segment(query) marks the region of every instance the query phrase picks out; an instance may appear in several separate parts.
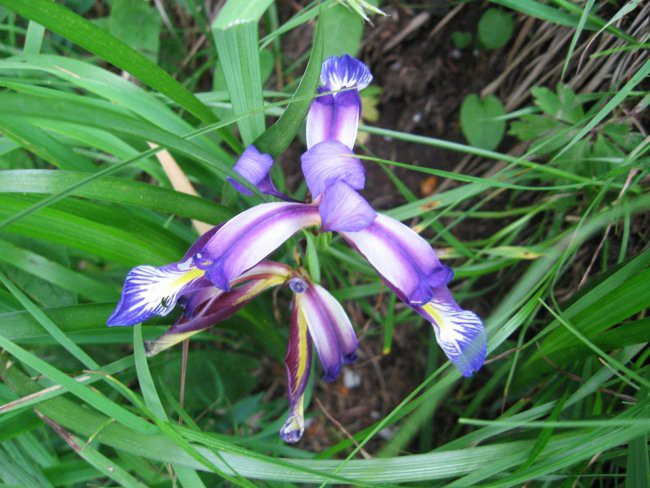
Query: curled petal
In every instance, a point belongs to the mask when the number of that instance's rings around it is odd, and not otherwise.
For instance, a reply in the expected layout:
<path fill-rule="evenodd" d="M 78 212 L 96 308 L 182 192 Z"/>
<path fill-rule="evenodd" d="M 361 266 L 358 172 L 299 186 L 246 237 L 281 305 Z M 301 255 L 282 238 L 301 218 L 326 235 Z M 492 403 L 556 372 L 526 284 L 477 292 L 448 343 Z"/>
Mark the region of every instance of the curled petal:
<path fill-rule="evenodd" d="M 459 370 L 463 376 L 469 377 L 481 368 L 486 358 L 487 342 L 487 336 L 481 319 L 471 311 L 463 310 L 453 299 L 447 287 L 436 290 L 432 301 L 420 307 L 413 307 L 417 312 L 431 322 L 434 327 L 436 339 L 448 358 Z"/>
<path fill-rule="evenodd" d="M 241 155 L 232 169 L 249 182 L 257 187 L 262 191 L 269 190 L 277 192 L 270 178 L 269 173 L 274 161 L 270 155 L 260 153 L 255 146 L 249 145 Z M 253 192 L 235 180 L 230 177 L 226 179 L 234 186 L 236 190 L 245 195 L 253 195 Z"/>
<path fill-rule="evenodd" d="M 200 281 L 205 272 L 186 262 L 182 263 L 174 263 L 158 268 L 151 266 L 139 266 L 132 269 L 128 274 L 125 280 L 121 297 L 115 309 L 107 321 L 108 326 L 130 326 L 144 321 L 155 315 L 165 316 L 173 310 L 180 295 L 187 292 Z"/>
<path fill-rule="evenodd" d="M 332 381 L 336 379 L 340 371 L 342 364 L 352 362 L 355 358 L 357 346 L 357 340 L 349 320 L 339 303 L 320 286 L 311 283 L 303 293 L 296 294 L 294 299 L 299 310 L 303 315 L 308 327 L 310 336 L 315 346 L 324 371 L 323 381 Z"/>
<path fill-rule="evenodd" d="M 219 289 L 230 291 L 230 282 L 257 264 L 300 229 L 321 224 L 317 206 L 293 203 L 275 202 L 258 205 L 240 214 L 224 224 L 193 258 L 197 266 L 206 270 L 206 275 Z"/>
<path fill-rule="evenodd" d="M 321 218 L 323 231 L 358 231 L 364 229 L 376 218 L 377 214 L 367 201 L 346 183 L 341 181 L 336 183 L 324 191 L 319 207 Z"/>
<path fill-rule="evenodd" d="M 356 360 L 356 353 L 358 346 L 358 341 L 351 322 L 341 304 L 324 288 L 317 284 L 313 284 L 313 293 L 321 303 L 321 307 L 335 331 L 343 358 L 343 363 L 348 364 Z"/>
<path fill-rule="evenodd" d="M 433 289 L 446 286 L 453 276 L 453 271 L 448 267 L 441 264 L 434 251 L 428 243 L 409 227 L 392 218 L 379 214 L 369 226 L 359 232 L 343 232 L 343 237 L 359 252 L 364 256 L 402 300 L 412 305 L 421 305 L 430 301 L 433 295 Z"/>
<path fill-rule="evenodd" d="M 239 277 L 230 284 L 235 287 L 229 292 L 225 292 L 212 285 L 195 290 L 180 299 L 185 307 L 184 315 L 159 338 L 146 342 L 147 355 L 152 356 L 230 317 L 261 293 L 274 286 L 280 285 L 289 279 L 292 272 L 290 267 L 281 263 L 266 261 L 261 263 Z"/>
<path fill-rule="evenodd" d="M 306 128 L 307 144 L 308 150 L 320 142 L 329 141 L 338 141 L 350 149 L 354 148 L 361 111 L 361 100 L 357 91 L 353 90 L 339 93 L 335 96 L 331 94 L 325 94 L 320 96 L 313 101 L 307 116 Z"/>
<path fill-rule="evenodd" d="M 337 91 L 346 88 L 355 88 L 360 91 L 365 88 L 371 83 L 373 78 L 367 66 L 362 62 L 353 57 L 346 54 L 342 56 L 334 56 L 327 59 L 323 62 L 321 73 L 321 84 L 330 91 Z"/>
<path fill-rule="evenodd" d="M 360 160 L 356 158 L 348 147 L 337 141 L 328 141 L 317 144 L 302 155 L 302 169 L 309 189 L 315 199 L 330 186 L 339 181 L 343 181 L 356 190 L 364 189 L 365 181 L 365 172 Z"/>
<path fill-rule="evenodd" d="M 285 366 L 287 377 L 290 412 L 288 419 L 280 430 L 280 434 L 283 440 L 288 443 L 294 443 L 299 441 L 304 431 L 304 392 L 307 385 L 311 367 L 312 346 L 304 314 L 299 310 L 297 301 L 294 300 L 292 309 L 290 333 L 288 349 L 285 358 Z"/>

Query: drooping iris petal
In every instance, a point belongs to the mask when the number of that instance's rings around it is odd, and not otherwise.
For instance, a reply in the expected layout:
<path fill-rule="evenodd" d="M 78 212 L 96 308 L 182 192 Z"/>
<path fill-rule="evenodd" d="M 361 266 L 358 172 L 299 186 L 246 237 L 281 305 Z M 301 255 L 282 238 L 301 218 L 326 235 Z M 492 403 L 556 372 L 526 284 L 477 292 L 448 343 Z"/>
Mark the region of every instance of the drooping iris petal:
<path fill-rule="evenodd" d="M 471 311 L 463 310 L 454 300 L 448 288 L 444 287 L 434 291 L 433 300 L 422 306 L 412 308 L 433 324 L 437 341 L 449 359 L 459 370 L 463 376 L 469 377 L 481 368 L 485 360 L 487 347 L 487 336 L 481 319 Z"/>
<path fill-rule="evenodd" d="M 298 302 L 294 300 L 292 309 L 289 342 L 285 360 L 285 366 L 287 377 L 290 412 L 288 419 L 280 430 L 280 435 L 286 443 L 295 443 L 299 441 L 304 431 L 304 393 L 310 373 L 312 358 L 312 345 L 305 316 L 299 309 Z"/>
<path fill-rule="evenodd" d="M 341 304 L 324 288 L 317 284 L 312 284 L 313 292 L 319 301 L 320 300 L 323 311 L 327 315 L 330 322 L 335 331 L 343 357 L 343 363 L 348 364 L 356 360 L 356 353 L 358 346 L 358 341 L 351 322 Z"/>
<path fill-rule="evenodd" d="M 367 66 L 359 60 L 346 54 L 342 56 L 334 56 L 327 59 L 323 62 L 321 73 L 321 84 L 329 90 L 336 91 L 341 89 L 354 87 L 359 91 L 365 88 L 371 83 L 373 78 Z"/>
<path fill-rule="evenodd" d="M 322 222 L 321 231 L 358 231 L 364 229 L 376 218 L 377 214 L 367 201 L 346 183 L 341 181 L 331 186 L 324 191 L 319 207 Z"/>
<path fill-rule="evenodd" d="M 276 202 L 258 205 L 240 214 L 224 224 L 193 258 L 197 266 L 206 271 L 206 275 L 219 289 L 230 291 L 230 282 L 257 264 L 300 229 L 311 226 L 320 225 L 320 216 L 317 206 L 293 203 Z"/>
<path fill-rule="evenodd" d="M 146 342 L 147 355 L 152 356 L 230 317 L 257 296 L 271 287 L 279 285 L 288 280 L 293 270 L 285 264 L 268 261 L 264 261 L 231 282 L 233 289 L 229 292 L 225 292 L 213 286 L 199 288 L 182 297 L 180 301 L 185 307 L 185 311 L 179 320 L 159 338 Z"/>
<path fill-rule="evenodd" d="M 328 93 L 320 96 L 313 101 L 307 116 L 306 127 L 306 136 L 308 149 L 323 141 L 338 141 L 350 149 L 354 148 L 361 112 L 361 99 L 356 89 L 335 94 Z M 322 92 L 323 88 L 318 90 Z"/>
<path fill-rule="evenodd" d="M 302 170 L 309 189 L 315 199 L 330 186 L 339 181 L 343 181 L 356 190 L 364 189 L 365 181 L 365 172 L 361 161 L 355 157 L 351 150 L 340 142 L 334 141 L 326 141 L 316 145 L 302 155 Z"/>
<path fill-rule="evenodd" d="M 200 281 L 205 272 L 193 266 L 186 261 L 181 263 L 173 263 L 159 268 L 144 265 L 133 268 L 128 274 L 125 280 L 121 297 L 115 309 L 107 321 L 108 326 L 130 326 L 144 321 L 155 315 L 165 316 L 173 310 L 180 295 L 187 292 Z"/>
<path fill-rule="evenodd" d="M 434 251 L 428 243 L 409 227 L 398 221 L 379 213 L 375 220 L 366 228 L 357 232 L 342 232 L 343 237 L 359 252 L 364 256 L 402 300 L 412 305 L 421 305 L 430 301 L 433 295 L 433 289 L 443 287 L 453 278 L 453 271 L 439 261 Z"/>
<path fill-rule="evenodd" d="M 254 145 L 249 145 L 241 155 L 232 169 L 249 182 L 257 187 L 263 192 L 268 193 L 269 190 L 277 193 L 269 174 L 274 161 L 270 155 L 261 153 Z M 232 178 L 228 177 L 227 179 L 233 186 L 236 190 L 245 195 L 253 195 L 253 192 Z"/>
<path fill-rule="evenodd" d="M 323 381 L 332 381 L 336 379 L 343 364 L 354 360 L 357 347 L 357 340 L 349 320 L 342 308 L 323 288 L 313 284 L 309 284 L 303 293 L 297 293 L 294 299 L 307 324 L 310 336 L 315 346 L 324 371 Z"/>

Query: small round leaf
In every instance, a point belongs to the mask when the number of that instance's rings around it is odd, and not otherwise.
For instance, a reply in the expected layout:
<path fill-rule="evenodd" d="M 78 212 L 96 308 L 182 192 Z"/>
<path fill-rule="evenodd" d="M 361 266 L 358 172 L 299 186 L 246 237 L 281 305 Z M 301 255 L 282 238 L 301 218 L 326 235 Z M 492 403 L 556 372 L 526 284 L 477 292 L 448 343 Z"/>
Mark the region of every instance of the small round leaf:
<path fill-rule="evenodd" d="M 497 49 L 506 45 L 513 33 L 513 20 L 511 15 L 500 10 L 492 8 L 484 12 L 479 21 L 478 26 L 478 39 L 482 46 L 487 49 Z"/>
<path fill-rule="evenodd" d="M 492 95 L 482 99 L 475 94 L 470 94 L 464 100 L 461 106 L 461 111 L 460 115 L 461 127 L 464 135 L 471 145 L 488 150 L 493 150 L 497 148 L 504 135 L 505 127 L 505 121 L 497 118 L 503 116 L 505 112 L 503 105 L 497 97 Z"/>

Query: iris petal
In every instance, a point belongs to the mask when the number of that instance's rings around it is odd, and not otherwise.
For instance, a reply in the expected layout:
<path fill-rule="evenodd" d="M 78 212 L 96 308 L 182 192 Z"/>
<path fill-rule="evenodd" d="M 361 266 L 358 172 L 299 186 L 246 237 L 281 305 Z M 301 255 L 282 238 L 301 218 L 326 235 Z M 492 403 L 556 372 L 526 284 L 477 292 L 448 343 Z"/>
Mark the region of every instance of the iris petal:
<path fill-rule="evenodd" d="M 206 275 L 219 289 L 230 291 L 230 282 L 257 264 L 300 229 L 321 224 L 317 206 L 293 203 L 275 202 L 258 205 L 240 214 L 224 224 L 194 257 L 194 262 L 202 269 L 206 269 Z"/>
<path fill-rule="evenodd" d="M 382 214 L 378 214 L 375 220 L 366 228 L 357 232 L 342 232 L 343 237 L 359 252 L 364 256 L 402 300 L 413 305 L 421 305 L 427 303 L 433 297 L 433 289 L 446 286 L 453 276 L 453 271 L 439 261 L 435 252 L 427 242 L 409 227 L 398 221 Z"/>
<path fill-rule="evenodd" d="M 186 307 L 183 315 L 177 322 L 160 337 L 146 343 L 147 355 L 152 356 L 230 317 L 261 293 L 272 287 L 284 283 L 291 275 L 292 269 L 285 264 L 268 261 L 264 261 L 239 277 L 231 282 L 233 289 L 229 292 L 225 292 L 213 286 L 199 288 L 182 297 L 180 301 Z"/>
<path fill-rule="evenodd" d="M 487 345 L 487 337 L 482 321 L 475 313 L 462 309 L 453 299 L 449 291 L 446 287 L 435 291 L 433 299 L 421 307 L 413 307 L 417 312 L 432 323 L 436 335 L 436 339 L 448 358 L 459 370 L 464 376 L 469 377 L 481 368 L 485 360 Z"/>
<path fill-rule="evenodd" d="M 144 265 L 133 268 L 128 274 L 125 280 L 121 297 L 114 311 L 106 322 L 108 326 L 129 326 L 145 321 L 155 315 L 165 316 L 173 310 L 180 295 L 187 292 L 200 281 L 205 272 L 193 266 L 187 262 L 170 264 L 159 268 Z"/>
<path fill-rule="evenodd" d="M 294 443 L 299 441 L 304 431 L 304 393 L 309 377 L 312 359 L 312 346 L 305 315 L 300 311 L 298 303 L 295 299 L 292 310 L 290 334 L 288 348 L 285 358 L 285 366 L 287 377 L 290 412 L 288 419 L 280 430 L 280 435 L 285 442 Z"/>
<path fill-rule="evenodd" d="M 302 155 L 302 169 L 309 189 L 315 199 L 330 186 L 339 181 L 343 181 L 356 190 L 364 189 L 365 181 L 365 172 L 361 161 L 355 157 L 349 148 L 337 141 L 326 141 L 316 145 Z"/>
<path fill-rule="evenodd" d="M 233 168 L 240 176 L 252 184 L 259 187 L 262 183 L 274 189 L 273 184 L 269 176 L 269 172 L 273 164 L 273 159 L 270 155 L 260 153 L 255 146 L 249 145 L 241 155 Z M 237 181 L 229 177 L 227 179 L 233 186 L 239 192 L 246 195 L 253 195 L 253 192 Z"/>
<path fill-rule="evenodd" d="M 341 181 L 336 183 L 325 190 L 319 209 L 321 215 L 322 225 L 321 229 L 324 231 L 358 231 L 364 229 L 376 218 L 377 214 L 367 201 L 346 183 Z"/>
<path fill-rule="evenodd" d="M 313 291 L 320 301 L 323 309 L 335 331 L 343 358 L 344 363 L 348 364 L 356 360 L 356 353 L 358 346 L 358 341 L 354 330 L 350 320 L 341 304 L 324 288 L 317 284 L 313 284 Z"/>
<path fill-rule="evenodd" d="M 327 141 L 338 141 L 350 149 L 354 147 L 357 135 L 358 126 L 361 113 L 361 100 L 356 89 L 339 93 L 335 96 L 331 94 L 325 94 L 320 96 L 313 101 L 308 113 L 306 125 L 307 146 L 309 150 L 316 144 Z"/>
<path fill-rule="evenodd" d="M 327 59 L 323 62 L 321 73 L 321 82 L 323 86 L 332 91 L 337 91 L 346 88 L 354 87 L 358 90 L 364 89 L 371 83 L 373 78 L 367 66 L 362 62 L 347 54 L 339 57 L 334 56 Z"/>

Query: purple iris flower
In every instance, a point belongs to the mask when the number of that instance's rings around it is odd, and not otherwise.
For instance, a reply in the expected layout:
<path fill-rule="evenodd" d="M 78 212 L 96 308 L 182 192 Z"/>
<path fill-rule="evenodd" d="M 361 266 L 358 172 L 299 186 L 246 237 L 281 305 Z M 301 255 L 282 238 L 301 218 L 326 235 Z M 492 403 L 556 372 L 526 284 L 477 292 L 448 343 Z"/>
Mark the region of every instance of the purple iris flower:
<path fill-rule="evenodd" d="M 160 267 L 138 266 L 127 274 L 120 301 L 106 323 L 110 326 L 134 325 L 155 315 L 166 316 L 179 304 L 185 308 L 182 316 L 163 336 L 147 344 L 148 354 L 153 355 L 230 316 L 259 294 L 271 287 L 286 284 L 294 291 L 288 352 L 285 360 L 289 387 L 290 415 L 280 433 L 285 442 L 297 442 L 304 431 L 304 393 L 311 366 L 312 342 L 323 367 L 325 381 L 335 380 L 343 364 L 354 361 L 358 343 L 351 323 L 340 304 L 321 286 L 310 282 L 304 274 L 283 264 L 263 260 L 301 229 L 312 227 L 324 231 L 336 231 L 373 266 L 396 295 L 417 313 L 432 323 L 439 344 L 449 359 L 464 376 L 470 376 L 483 365 L 486 354 L 486 334 L 480 318 L 472 312 L 464 310 L 455 302 L 448 287 L 454 272 L 441 263 L 430 245 L 409 227 L 394 219 L 376 212 L 360 193 L 365 185 L 365 169 L 353 152 L 361 110 L 360 91 L 372 81 L 367 65 L 347 55 L 327 59 L 323 64 L 319 96 L 312 102 L 307 119 L 307 151 L 301 156 L 302 168 L 311 196 L 311 203 L 297 203 L 277 191 L 269 175 L 274 159 L 249 145 L 233 168 L 239 175 L 265 193 L 290 201 L 265 203 L 252 207 L 200 237 L 180 261 Z M 248 195 L 252 193 L 237 181 L 228 179 L 237 190 Z"/>

